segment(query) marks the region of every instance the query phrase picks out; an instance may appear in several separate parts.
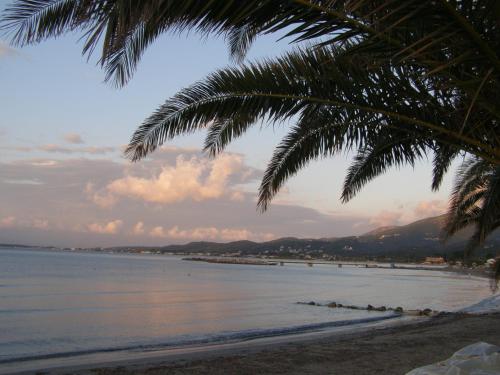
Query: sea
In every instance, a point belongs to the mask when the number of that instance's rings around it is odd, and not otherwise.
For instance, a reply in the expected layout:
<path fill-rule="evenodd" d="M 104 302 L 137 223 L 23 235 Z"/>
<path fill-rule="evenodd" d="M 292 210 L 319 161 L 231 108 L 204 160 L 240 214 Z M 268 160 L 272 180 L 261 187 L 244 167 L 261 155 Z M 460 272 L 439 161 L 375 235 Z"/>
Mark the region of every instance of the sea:
<path fill-rule="evenodd" d="M 334 301 L 347 305 L 400 306 L 406 309 L 430 309 L 442 311 L 455 311 L 477 303 L 491 295 L 488 280 L 469 276 L 439 271 L 370 268 L 350 266 L 339 267 L 331 264 L 289 264 L 274 266 L 223 264 L 187 261 L 178 256 L 117 254 L 52 251 L 36 249 L 0 248 L 0 374 L 45 359 L 72 358 L 99 353 L 133 353 L 240 341 L 357 326 L 371 322 L 392 322 L 401 318 L 392 312 L 377 312 L 318 306 L 296 303 L 313 301 L 324 304 Z"/>

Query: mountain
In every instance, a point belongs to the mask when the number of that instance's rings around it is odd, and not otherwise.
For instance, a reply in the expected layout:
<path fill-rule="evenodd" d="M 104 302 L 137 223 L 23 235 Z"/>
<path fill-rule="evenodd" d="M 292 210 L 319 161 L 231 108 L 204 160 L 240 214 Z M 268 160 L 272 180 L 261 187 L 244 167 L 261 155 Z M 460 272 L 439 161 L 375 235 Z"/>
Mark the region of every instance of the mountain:
<path fill-rule="evenodd" d="M 459 233 L 444 245 L 440 240 L 441 228 L 444 222 L 444 215 L 425 219 L 401 226 L 381 227 L 359 236 L 313 239 L 303 239 L 292 237 L 288 237 L 260 243 L 249 241 L 238 241 L 226 243 L 206 242 L 193 242 L 182 245 L 171 245 L 157 248 L 143 247 L 112 248 L 113 251 L 144 251 L 148 250 L 163 253 L 201 254 L 220 255 L 224 254 L 253 255 L 302 258 L 307 257 L 317 258 L 366 259 L 419 260 L 427 256 L 440 255 L 458 257 L 462 254 L 468 239 L 471 234 L 471 230 L 465 230 Z M 490 237 L 484 246 L 474 253 L 479 256 L 500 254 L 500 231 L 496 231 Z"/>

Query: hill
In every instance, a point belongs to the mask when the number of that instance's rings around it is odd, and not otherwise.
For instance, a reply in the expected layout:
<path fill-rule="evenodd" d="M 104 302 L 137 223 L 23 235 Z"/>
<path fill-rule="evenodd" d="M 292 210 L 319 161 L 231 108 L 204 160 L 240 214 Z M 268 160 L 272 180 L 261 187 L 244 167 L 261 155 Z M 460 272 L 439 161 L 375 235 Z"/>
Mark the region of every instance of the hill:
<path fill-rule="evenodd" d="M 307 258 L 365 259 L 420 260 L 428 256 L 441 255 L 451 257 L 460 257 L 471 233 L 470 229 L 463 231 L 445 244 L 440 241 L 441 228 L 444 221 L 444 215 L 425 219 L 401 226 L 381 227 L 360 236 L 314 239 L 304 239 L 288 237 L 260 243 L 249 241 L 238 241 L 226 243 L 208 242 L 193 242 L 182 245 L 172 245 L 161 247 L 130 247 L 112 248 L 113 251 L 130 251 L 134 252 L 147 251 L 176 254 L 187 254 L 259 256 Z M 498 231 L 492 235 L 484 246 L 475 253 L 480 256 L 500 254 L 500 232 Z"/>

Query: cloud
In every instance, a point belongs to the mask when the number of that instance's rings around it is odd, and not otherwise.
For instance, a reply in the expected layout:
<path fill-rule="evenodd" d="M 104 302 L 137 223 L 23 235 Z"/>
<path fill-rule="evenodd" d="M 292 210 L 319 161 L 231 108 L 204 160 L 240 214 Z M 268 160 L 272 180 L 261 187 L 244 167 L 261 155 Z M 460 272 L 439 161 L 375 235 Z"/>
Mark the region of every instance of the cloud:
<path fill-rule="evenodd" d="M 0 220 L 11 215 L 17 218 L 6 227 L 0 228 L 0 242 L 9 242 L 88 247 L 134 244 L 155 246 L 199 240 L 231 241 L 241 239 L 260 241 L 286 236 L 309 237 L 329 237 L 355 234 L 370 230 L 367 217 L 347 214 L 329 214 L 302 206 L 273 204 L 270 210 L 263 215 L 258 212 L 252 197 L 256 192 L 250 185 L 258 179 L 261 172 L 247 165 L 243 156 L 229 156 L 229 162 L 221 163 L 216 160 L 205 159 L 199 154 L 191 154 L 183 159 L 188 165 L 202 170 L 188 194 L 180 195 L 184 200 L 171 204 L 150 202 L 139 196 L 122 196 L 108 190 L 107 186 L 113 182 L 129 176 L 151 182 L 157 181 L 166 166 L 177 179 L 179 175 L 178 155 L 172 152 L 152 157 L 140 163 L 89 158 L 67 158 L 59 160 L 37 158 L 12 161 L 0 161 Z M 202 196 L 202 200 L 194 199 L 199 190 L 203 189 L 205 184 L 213 191 L 220 191 L 217 199 L 208 194 Z M 240 192 L 240 185 L 249 191 L 238 195 L 244 195 L 245 199 L 235 199 L 233 192 Z M 217 174 L 225 182 L 219 185 L 208 178 Z M 366 223 L 353 230 L 353 224 L 362 221 Z M 213 172 L 218 163 L 218 168 L 230 173 Z M 119 219 L 123 225 L 107 225 Z M 113 230 L 117 232 L 104 235 L 98 233 Z M 134 235 L 134 227 L 141 221 L 141 225 Z M 5 183 L 5 180 L 28 183 Z M 175 188 L 184 189 L 180 181 Z M 194 180 L 189 175 L 188 181 Z M 33 181 L 41 184 L 33 185 Z"/>
<path fill-rule="evenodd" d="M 73 151 L 74 150 L 64 147 L 54 144 L 47 144 L 39 147 L 39 150 L 52 153 L 72 153 Z"/>
<path fill-rule="evenodd" d="M 41 229 L 45 230 L 49 229 L 49 220 L 40 218 L 19 220 L 14 216 L 8 216 L 0 219 L 0 228 L 12 228 L 16 227 L 21 228 L 30 228 Z"/>
<path fill-rule="evenodd" d="M 35 219 L 32 224 L 32 225 L 34 228 L 46 230 L 49 229 L 49 221 L 45 219 Z"/>
<path fill-rule="evenodd" d="M 115 221 L 111 221 L 104 224 L 94 223 L 88 225 L 88 230 L 93 233 L 104 234 L 116 234 L 123 224 L 123 220 L 113 220 Z"/>
<path fill-rule="evenodd" d="M 13 216 L 9 216 L 2 218 L 0 221 L 0 227 L 5 228 L 7 228 L 12 227 L 16 225 L 16 218 Z"/>
<path fill-rule="evenodd" d="M 231 193 L 230 198 L 233 201 L 243 201 L 245 198 L 245 194 L 243 192 L 239 191 L 235 191 Z"/>
<path fill-rule="evenodd" d="M 220 230 L 220 238 L 226 241 L 231 241 L 246 240 L 250 239 L 254 237 L 254 234 L 250 231 L 246 229 L 225 229 L 227 228 Z"/>
<path fill-rule="evenodd" d="M 32 160 L 30 164 L 34 166 L 41 167 L 52 167 L 57 165 L 58 163 L 57 161 L 53 160 Z"/>
<path fill-rule="evenodd" d="M 149 202 L 167 204 L 181 202 L 190 199 L 198 202 L 206 200 L 219 198 L 229 193 L 234 199 L 234 191 L 228 190 L 229 177 L 243 169 L 243 157 L 235 154 L 224 154 L 213 160 L 194 156 L 189 159 L 180 156 L 176 157 L 175 166 L 164 166 L 158 175 L 149 177 L 138 177 L 130 175 L 113 181 L 107 185 L 106 190 L 114 195 L 132 198 Z"/>
<path fill-rule="evenodd" d="M 159 148 L 159 149 L 155 151 L 158 154 L 199 154 L 203 151 L 201 149 L 193 147 L 181 147 L 173 145 L 164 145 Z"/>
<path fill-rule="evenodd" d="M 400 212 L 383 210 L 377 214 L 370 219 L 369 224 L 375 226 L 380 227 L 387 226 L 391 226 L 400 224 L 400 220 L 403 216 L 402 212 Z"/>
<path fill-rule="evenodd" d="M 132 233 L 135 235 L 142 235 L 145 233 L 144 224 L 142 221 L 138 221 L 133 228 Z"/>
<path fill-rule="evenodd" d="M 439 200 L 432 200 L 428 201 L 422 201 L 418 202 L 414 210 L 414 213 L 417 218 L 423 218 L 433 216 L 437 216 L 442 214 L 446 212 L 447 208 L 446 202 Z"/>
<path fill-rule="evenodd" d="M 79 134 L 75 133 L 69 133 L 65 135 L 64 136 L 64 140 L 69 143 L 74 144 L 83 144 L 84 142 L 82 138 Z"/>
<path fill-rule="evenodd" d="M 15 50 L 15 49 L 0 41 L 0 58 L 10 56 L 14 56 L 18 54 L 17 50 Z"/>
<path fill-rule="evenodd" d="M 93 147 L 87 147 L 75 149 L 74 153 L 75 152 L 91 154 L 103 154 L 113 152 L 116 150 L 115 147 L 104 147 L 106 146 L 101 147 L 97 147 L 91 146 Z"/>
<path fill-rule="evenodd" d="M 70 148 L 54 144 L 46 144 L 37 148 L 41 151 L 52 153 L 60 153 L 69 154 L 78 153 L 95 154 L 93 155 L 99 154 L 103 154 L 116 151 L 114 147 L 96 147 L 94 146 L 88 147 Z"/>
<path fill-rule="evenodd" d="M 7 180 L 3 180 L 3 182 L 8 184 L 23 185 L 43 185 L 43 182 L 40 181 L 35 179 L 5 179 Z"/>
<path fill-rule="evenodd" d="M 95 192 L 94 183 L 88 182 L 85 187 L 84 191 L 89 199 L 97 205 L 102 208 L 110 208 L 117 202 L 117 198 L 108 192 Z"/>
<path fill-rule="evenodd" d="M 152 237 L 161 238 L 165 238 L 168 236 L 166 232 L 164 230 L 162 226 L 157 226 L 153 228 L 152 228 L 149 234 Z"/>
<path fill-rule="evenodd" d="M 270 240 L 277 237 L 272 233 L 254 233 L 248 229 L 236 228 L 225 228 L 219 229 L 215 227 L 198 227 L 190 229 L 180 229 L 179 226 L 174 226 L 169 229 L 166 229 L 162 226 L 154 226 L 149 232 L 149 236 L 157 238 L 168 238 L 174 240 L 215 240 L 228 241 L 251 240 Z M 140 229 L 143 229 L 142 224 Z"/>

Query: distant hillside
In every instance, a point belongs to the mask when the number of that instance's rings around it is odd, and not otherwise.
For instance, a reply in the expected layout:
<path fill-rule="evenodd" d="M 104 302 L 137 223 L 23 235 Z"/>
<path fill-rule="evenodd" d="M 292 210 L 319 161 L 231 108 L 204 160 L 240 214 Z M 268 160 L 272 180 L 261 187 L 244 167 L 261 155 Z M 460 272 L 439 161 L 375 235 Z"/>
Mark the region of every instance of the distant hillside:
<path fill-rule="evenodd" d="M 407 225 L 401 226 L 381 227 L 360 236 L 314 239 L 303 239 L 288 237 L 260 243 L 249 241 L 239 241 L 226 243 L 206 242 L 194 242 L 183 245 L 171 245 L 157 248 L 135 247 L 113 248 L 114 251 L 136 251 L 153 250 L 163 253 L 204 254 L 219 255 L 223 254 L 277 256 L 302 258 L 306 257 L 321 258 L 329 258 L 334 257 L 343 259 L 370 258 L 378 259 L 383 258 L 388 258 L 396 260 L 414 260 L 433 255 L 457 254 L 463 251 L 471 231 L 467 230 L 459 233 L 444 246 L 440 240 L 441 227 L 444 221 L 444 216 L 438 216 L 417 221 Z M 475 253 L 479 255 L 489 254 L 500 254 L 500 232 L 496 231 L 489 239 L 483 248 Z"/>

